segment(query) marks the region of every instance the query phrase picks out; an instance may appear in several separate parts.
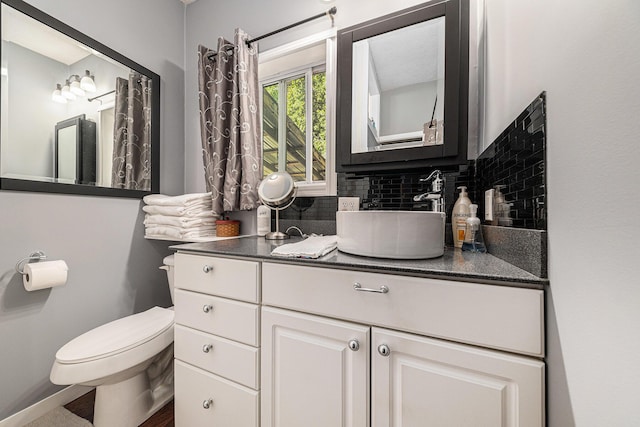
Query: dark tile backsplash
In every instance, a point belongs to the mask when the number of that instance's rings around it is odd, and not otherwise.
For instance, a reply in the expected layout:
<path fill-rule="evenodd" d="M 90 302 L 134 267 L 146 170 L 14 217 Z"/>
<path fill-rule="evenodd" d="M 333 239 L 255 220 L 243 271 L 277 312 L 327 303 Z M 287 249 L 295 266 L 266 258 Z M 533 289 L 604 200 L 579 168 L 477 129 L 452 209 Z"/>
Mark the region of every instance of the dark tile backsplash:
<path fill-rule="evenodd" d="M 546 179 L 545 175 L 546 147 L 546 97 L 544 92 L 528 106 L 476 160 L 476 189 L 482 212 L 484 203 L 484 191 L 496 187 L 500 189 L 508 206 L 507 216 L 494 225 L 508 226 L 531 229 L 546 230 Z"/>
<path fill-rule="evenodd" d="M 467 185 L 470 199 L 479 205 L 479 218 L 484 219 L 484 191 L 499 186 L 509 207 L 508 217 L 498 225 L 542 230 L 546 229 L 545 130 L 546 120 L 545 93 L 541 93 L 525 110 L 475 161 L 471 160 L 467 164 L 451 168 L 441 168 L 445 177 L 445 196 L 447 216 L 450 223 L 452 207 L 457 197 L 457 186 Z M 429 185 L 418 181 L 431 173 L 432 169 L 407 172 L 374 173 L 363 175 L 338 174 L 338 196 L 360 196 L 362 210 L 429 210 L 429 203 L 412 201 L 414 196 L 428 191 Z M 291 207 L 281 212 L 281 219 L 304 221 L 334 221 L 337 208 L 337 197 L 325 197 L 302 197 L 297 199 Z"/>

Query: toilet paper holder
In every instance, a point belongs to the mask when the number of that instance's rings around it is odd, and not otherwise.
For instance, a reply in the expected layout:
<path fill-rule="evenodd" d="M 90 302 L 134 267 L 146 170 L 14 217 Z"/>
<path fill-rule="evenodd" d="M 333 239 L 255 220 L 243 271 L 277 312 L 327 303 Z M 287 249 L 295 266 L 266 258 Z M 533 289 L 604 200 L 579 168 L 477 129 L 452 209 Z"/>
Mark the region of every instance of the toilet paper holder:
<path fill-rule="evenodd" d="M 33 260 L 37 260 L 38 261 L 47 259 L 46 254 L 42 251 L 37 251 L 32 253 L 27 257 L 23 258 L 16 263 L 15 268 L 16 272 L 24 276 L 28 274 L 24 272 L 24 263 L 27 263 Z"/>

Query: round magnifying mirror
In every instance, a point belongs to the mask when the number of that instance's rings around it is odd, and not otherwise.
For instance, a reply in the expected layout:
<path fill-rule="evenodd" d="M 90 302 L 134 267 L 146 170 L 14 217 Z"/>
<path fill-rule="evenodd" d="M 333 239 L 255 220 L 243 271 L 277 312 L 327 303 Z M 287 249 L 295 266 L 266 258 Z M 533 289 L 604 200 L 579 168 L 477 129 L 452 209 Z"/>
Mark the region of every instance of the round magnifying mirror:
<path fill-rule="evenodd" d="M 263 204 L 276 212 L 276 231 L 265 234 L 265 239 L 270 240 L 279 240 L 289 238 L 289 236 L 285 233 L 279 231 L 279 211 L 288 207 L 292 204 L 295 199 L 295 187 L 293 179 L 287 172 L 274 172 L 262 180 L 258 187 L 258 195 Z"/>

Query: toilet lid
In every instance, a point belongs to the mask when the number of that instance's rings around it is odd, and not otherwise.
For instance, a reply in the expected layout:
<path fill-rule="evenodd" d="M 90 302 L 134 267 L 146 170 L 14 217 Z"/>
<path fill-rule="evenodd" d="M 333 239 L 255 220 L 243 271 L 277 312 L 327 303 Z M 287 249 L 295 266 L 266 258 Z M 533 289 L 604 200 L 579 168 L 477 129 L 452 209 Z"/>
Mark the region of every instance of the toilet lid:
<path fill-rule="evenodd" d="M 61 363 L 79 363 L 102 358 L 128 350 L 151 340 L 172 326 L 174 319 L 174 310 L 158 307 L 153 307 L 147 311 L 121 318 L 91 330 L 75 338 L 60 348 L 56 354 L 57 361 Z"/>

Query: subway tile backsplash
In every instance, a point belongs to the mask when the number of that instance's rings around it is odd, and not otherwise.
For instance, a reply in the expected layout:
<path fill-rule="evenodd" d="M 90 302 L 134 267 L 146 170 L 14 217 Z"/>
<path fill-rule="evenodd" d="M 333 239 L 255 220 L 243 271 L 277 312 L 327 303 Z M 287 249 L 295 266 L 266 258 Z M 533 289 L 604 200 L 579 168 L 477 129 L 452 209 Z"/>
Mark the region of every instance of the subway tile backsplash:
<path fill-rule="evenodd" d="M 476 201 L 482 199 L 481 208 L 484 213 L 484 191 L 493 188 L 499 188 L 508 207 L 508 217 L 498 225 L 541 230 L 546 230 L 546 122 L 546 96 L 544 91 L 526 108 L 476 160 L 476 174 L 475 179 L 477 196 Z"/>
<path fill-rule="evenodd" d="M 450 168 L 441 168 L 445 176 L 445 194 L 447 218 L 450 223 L 452 207 L 457 197 L 457 186 L 464 185 L 468 187 L 470 198 L 479 205 L 479 218 L 484 219 L 484 191 L 499 186 L 509 208 L 507 217 L 498 225 L 510 227 L 546 230 L 546 181 L 545 177 L 546 129 L 546 99 L 544 91 L 502 133 L 476 160 L 471 160 L 467 164 Z M 338 174 L 338 196 L 360 196 L 361 210 L 429 210 L 429 203 L 412 201 L 414 196 L 428 191 L 430 185 L 419 182 L 433 170 L 429 169 L 406 172 L 373 173 L 365 175 Z M 334 221 L 337 208 L 337 197 L 300 197 L 292 206 L 281 213 L 281 219 L 303 221 L 310 224 L 314 221 Z"/>

